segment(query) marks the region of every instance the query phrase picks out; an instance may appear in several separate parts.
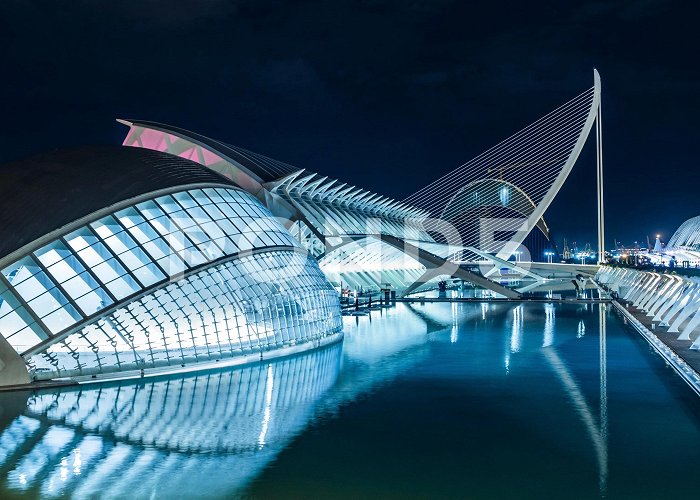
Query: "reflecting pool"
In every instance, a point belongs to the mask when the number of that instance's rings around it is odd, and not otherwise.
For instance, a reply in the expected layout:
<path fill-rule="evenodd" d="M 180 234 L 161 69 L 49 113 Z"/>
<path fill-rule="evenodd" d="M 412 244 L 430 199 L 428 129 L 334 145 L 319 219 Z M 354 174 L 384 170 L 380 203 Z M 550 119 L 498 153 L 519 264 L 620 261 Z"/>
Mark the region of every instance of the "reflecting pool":
<path fill-rule="evenodd" d="M 303 355 L 241 368 L 32 392 L 0 394 L 0 498 L 24 497 L 71 498 L 387 498 L 699 498 L 695 475 L 700 459 L 700 400 L 634 331 L 605 304 L 489 303 L 402 304 L 345 319 L 344 342 Z"/>

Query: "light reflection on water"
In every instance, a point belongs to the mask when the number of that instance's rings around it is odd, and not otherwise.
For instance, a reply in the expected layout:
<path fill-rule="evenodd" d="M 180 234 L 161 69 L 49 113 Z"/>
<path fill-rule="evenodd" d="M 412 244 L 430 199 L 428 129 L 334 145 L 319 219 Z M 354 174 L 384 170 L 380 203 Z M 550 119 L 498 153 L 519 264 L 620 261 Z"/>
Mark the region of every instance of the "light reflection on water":
<path fill-rule="evenodd" d="M 696 398 L 605 306 L 593 304 L 499 303 L 427 303 L 373 311 L 370 316 L 345 317 L 345 342 L 300 356 L 237 369 L 29 393 L 0 394 L 0 497 L 15 495 L 86 498 L 260 497 L 381 496 L 453 496 L 486 497 L 517 494 L 523 497 L 574 491 L 580 496 L 633 497 L 632 492 L 668 491 L 667 470 L 655 470 L 659 482 L 638 491 L 629 479 L 645 471 L 634 450 L 643 446 L 650 461 L 674 458 L 675 468 L 700 460 Z M 333 444 L 339 439 L 345 443 L 368 443 L 369 459 L 361 446 L 352 453 Z M 685 496 L 684 485 L 676 481 L 675 495 Z M 392 465 L 376 475 L 388 459 Z M 449 475 L 452 467 L 460 469 L 459 475 Z M 448 441 L 441 432 L 450 428 Z M 411 475 L 416 463 L 423 468 Z"/>

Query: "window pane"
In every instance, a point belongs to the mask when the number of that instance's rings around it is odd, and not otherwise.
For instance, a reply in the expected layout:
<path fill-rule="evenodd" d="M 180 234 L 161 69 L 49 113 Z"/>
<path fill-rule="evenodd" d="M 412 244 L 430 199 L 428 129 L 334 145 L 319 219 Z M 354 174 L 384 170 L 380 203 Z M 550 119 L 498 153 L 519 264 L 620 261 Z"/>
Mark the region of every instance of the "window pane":
<path fill-rule="evenodd" d="M 93 245 L 78 252 L 78 254 L 85 263 L 91 268 L 114 257 L 112 254 L 102 243 L 94 243 Z"/>
<path fill-rule="evenodd" d="M 144 251 L 137 247 L 130 250 L 126 252 L 119 256 L 122 262 L 131 270 L 138 269 L 146 264 L 151 262 L 151 260 Z"/>
<path fill-rule="evenodd" d="M 175 201 L 171 196 L 165 196 L 155 199 L 165 212 L 171 213 L 182 210 L 182 207 L 178 204 Z"/>
<path fill-rule="evenodd" d="M 217 224 L 213 222 L 209 222 L 202 225 L 202 227 L 206 232 L 211 239 L 216 239 L 225 236 L 223 232 Z"/>
<path fill-rule="evenodd" d="M 126 233 L 123 232 L 116 235 L 106 238 L 105 241 L 106 245 L 116 254 L 120 254 L 136 246 L 136 242 Z"/>
<path fill-rule="evenodd" d="M 126 271 L 116 259 L 111 259 L 93 268 L 92 269 L 96 276 L 104 283 L 110 282 L 111 281 L 118 277 L 126 274 Z"/>
<path fill-rule="evenodd" d="M 40 295 L 50 289 L 55 287 L 55 284 L 42 272 L 38 272 L 37 274 L 26 280 L 15 287 L 16 291 L 27 301 L 28 301 Z"/>
<path fill-rule="evenodd" d="M 150 263 L 142 267 L 133 271 L 134 276 L 135 276 L 145 288 L 165 279 L 165 277 L 161 271 L 154 264 Z"/>
<path fill-rule="evenodd" d="M 179 193 L 175 193 L 173 196 L 178 202 L 181 205 L 186 208 L 196 207 L 196 204 L 192 198 L 185 192 L 181 192 Z"/>
<path fill-rule="evenodd" d="M 223 200 L 216 190 L 211 188 L 206 188 L 202 191 L 216 204 L 221 203 Z"/>
<path fill-rule="evenodd" d="M 202 190 L 198 189 L 194 190 L 189 191 L 189 193 L 195 200 L 199 205 L 206 205 L 211 203 L 211 200 L 204 194 Z"/>
<path fill-rule="evenodd" d="M 130 276 L 125 275 L 105 285 L 118 301 L 140 290 L 141 288 Z"/>
<path fill-rule="evenodd" d="M 99 241 L 95 235 L 86 227 L 83 227 L 67 235 L 65 239 L 73 250 L 76 251 L 83 249 L 87 247 L 95 244 Z"/>
<path fill-rule="evenodd" d="M 60 261 L 48 268 L 48 270 L 51 275 L 58 283 L 62 283 L 76 276 L 85 270 L 81 263 L 77 260 L 75 256 L 71 255 L 65 260 Z"/>
<path fill-rule="evenodd" d="M 85 272 L 71 279 L 62 284 L 63 289 L 73 298 L 75 299 L 84 295 L 92 290 L 99 288 L 100 286 L 89 273 Z"/>
<path fill-rule="evenodd" d="M 57 288 L 53 288 L 34 299 L 28 302 L 28 304 L 39 317 L 43 317 L 50 313 L 67 304 L 69 302 Z"/>
<path fill-rule="evenodd" d="M 111 216 L 107 216 L 97 221 L 92 223 L 91 226 L 99 236 L 103 238 L 107 238 L 112 235 L 117 234 L 123 231 L 123 227 Z"/>
<path fill-rule="evenodd" d="M 52 333 L 56 334 L 74 324 L 82 318 L 75 308 L 67 304 L 65 307 L 58 310 L 43 318 L 43 321 Z"/>
<path fill-rule="evenodd" d="M 153 226 L 161 235 L 165 236 L 173 232 L 178 230 L 178 228 L 173 221 L 169 218 L 164 216 L 154 220 L 150 221 Z"/>
<path fill-rule="evenodd" d="M 151 201 L 147 201 L 136 205 L 138 209 L 144 216 L 147 220 L 154 219 L 160 217 L 164 215 L 163 211 L 158 207 L 155 202 Z"/>
<path fill-rule="evenodd" d="M 115 215 L 119 221 L 124 227 L 129 228 L 135 226 L 144 222 L 143 217 L 132 207 L 119 211 Z"/>
<path fill-rule="evenodd" d="M 170 276 L 175 276 L 180 274 L 187 269 L 186 265 L 177 255 L 173 254 L 157 261 L 160 267 Z"/>
<path fill-rule="evenodd" d="M 13 334 L 23 329 L 27 326 L 27 322 L 25 322 L 19 312 L 24 312 L 24 308 L 19 308 L 19 309 L 12 311 L 0 319 L 0 331 L 5 338 L 9 338 Z"/>
<path fill-rule="evenodd" d="M 140 224 L 129 229 L 129 231 L 139 243 L 143 244 L 149 241 L 156 240 L 160 236 L 147 221 Z"/>
<path fill-rule="evenodd" d="M 198 207 L 194 207 L 187 210 L 188 214 L 199 224 L 205 223 L 211 221 L 211 219 L 207 213 L 202 208 Z"/>
<path fill-rule="evenodd" d="M 77 299 L 76 302 L 79 307 L 86 315 L 90 315 L 112 304 L 113 303 L 110 297 L 106 294 L 104 290 L 96 289 Z"/>
<path fill-rule="evenodd" d="M 190 247 L 178 253 L 185 261 L 189 266 L 193 267 L 204 263 L 208 260 L 194 247 Z"/>
<path fill-rule="evenodd" d="M 170 216 L 175 222 L 179 227 L 183 229 L 191 227 L 195 225 L 195 223 L 193 219 L 189 217 L 189 215 L 183 211 L 171 213 Z"/>
<path fill-rule="evenodd" d="M 29 256 L 27 256 L 1 270 L 3 274 L 11 284 L 17 284 L 40 271 L 41 267 Z"/>
<path fill-rule="evenodd" d="M 55 241 L 47 245 L 36 251 L 35 255 L 42 264 L 47 267 L 73 254 L 61 241 Z"/>
<path fill-rule="evenodd" d="M 150 255 L 154 259 L 159 259 L 171 254 L 171 250 L 164 240 L 159 238 L 151 242 L 146 243 L 143 245 L 145 249 Z"/>
<path fill-rule="evenodd" d="M 33 323 L 7 338 L 8 341 L 13 348 L 19 353 L 23 352 L 27 350 L 40 342 L 41 338 L 38 334 L 39 327 L 34 323 Z"/>
<path fill-rule="evenodd" d="M 215 206 L 213 205 L 209 205 L 204 207 L 207 213 L 211 218 L 215 220 L 219 220 L 225 218 L 224 214 Z"/>

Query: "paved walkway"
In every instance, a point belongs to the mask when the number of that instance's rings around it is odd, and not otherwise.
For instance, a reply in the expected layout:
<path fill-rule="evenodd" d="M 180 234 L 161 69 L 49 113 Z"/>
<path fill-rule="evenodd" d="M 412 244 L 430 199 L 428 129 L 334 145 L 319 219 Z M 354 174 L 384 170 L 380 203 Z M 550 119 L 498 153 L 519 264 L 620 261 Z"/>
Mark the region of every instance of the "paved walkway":
<path fill-rule="evenodd" d="M 668 333 L 668 327 L 659 326 L 659 322 L 652 322 L 652 317 L 645 315 L 647 314 L 626 301 L 620 299 L 618 302 L 638 321 L 643 325 L 679 357 L 684 361 L 700 376 L 700 350 L 691 350 L 690 346 L 694 340 L 676 340 L 680 333 Z"/>

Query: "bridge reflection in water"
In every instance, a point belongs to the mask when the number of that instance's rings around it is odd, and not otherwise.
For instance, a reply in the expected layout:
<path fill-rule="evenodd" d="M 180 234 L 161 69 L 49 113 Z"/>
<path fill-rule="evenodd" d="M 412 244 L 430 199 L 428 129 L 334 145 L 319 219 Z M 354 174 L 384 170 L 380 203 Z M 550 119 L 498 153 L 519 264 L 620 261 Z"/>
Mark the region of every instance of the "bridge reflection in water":
<path fill-rule="evenodd" d="M 518 357 L 541 353 L 581 421 L 576 427 L 588 436 L 598 465 L 601 494 L 605 492 L 607 479 L 607 414 L 604 306 L 582 305 L 585 309 L 598 307 L 600 343 L 600 408 L 594 408 L 590 393 L 587 398 L 557 346 L 556 307 L 543 303 L 544 317 L 532 316 L 534 309 L 511 303 L 455 304 L 405 305 L 373 312 L 371 316 L 347 318 L 345 342 L 299 356 L 242 368 L 205 372 L 197 374 L 90 385 L 33 393 L 0 393 L 0 492 L 49 497 L 69 496 L 77 498 L 104 497 L 224 497 L 239 494 L 266 468 L 289 443 L 315 420 L 336 413 L 341 406 L 396 379 L 418 365 L 427 364 L 437 345 L 460 342 L 460 336 L 483 335 L 477 330 L 494 327 L 503 332 L 502 369 L 506 375 L 517 367 Z M 484 360 L 491 341 L 484 337 L 466 338 L 475 360 Z M 483 376 L 484 366 L 465 364 L 463 377 Z M 522 330 L 533 320 L 542 325 L 541 334 Z M 586 335 L 582 319 L 577 336 Z M 488 372 L 500 370 L 491 361 Z M 597 329 L 589 324 L 590 334 Z"/>

